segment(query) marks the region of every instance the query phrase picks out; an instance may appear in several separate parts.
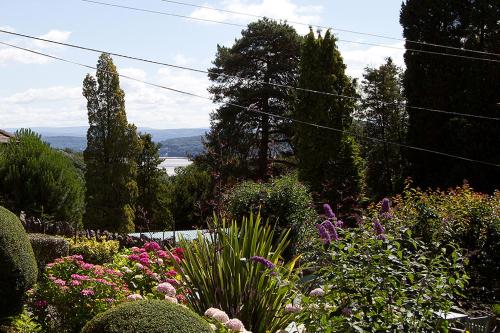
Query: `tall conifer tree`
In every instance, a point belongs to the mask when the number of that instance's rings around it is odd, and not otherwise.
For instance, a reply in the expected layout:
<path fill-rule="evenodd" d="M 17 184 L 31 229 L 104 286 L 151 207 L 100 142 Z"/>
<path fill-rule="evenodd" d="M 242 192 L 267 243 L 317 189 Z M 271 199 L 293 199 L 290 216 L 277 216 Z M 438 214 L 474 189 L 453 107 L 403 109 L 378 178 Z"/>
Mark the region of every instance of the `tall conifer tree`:
<path fill-rule="evenodd" d="M 295 112 L 295 118 L 302 121 L 314 123 L 334 128 L 340 131 L 331 131 L 297 123 L 295 127 L 295 137 L 296 152 L 299 168 L 299 178 L 309 184 L 312 190 L 318 195 L 318 199 L 327 201 L 339 207 L 358 198 L 361 191 L 361 161 L 359 155 L 359 149 L 352 137 L 340 132 L 349 130 L 355 105 L 352 99 L 340 98 L 333 96 L 315 94 L 301 90 L 298 94 L 298 102 Z M 345 74 L 346 67 L 336 44 L 335 36 L 328 30 L 323 38 L 320 34 L 316 37 L 312 29 L 303 42 L 299 73 L 299 87 L 349 96 L 355 96 L 355 82 Z"/>
<path fill-rule="evenodd" d="M 498 118 L 500 108 L 500 63 L 467 59 L 412 51 L 408 50 L 405 55 L 406 69 L 404 84 L 405 92 L 409 105 Z M 500 1 L 496 0 L 405 0 L 402 6 L 400 21 L 403 27 L 407 48 L 450 54 L 498 60 L 500 58 L 490 55 L 473 53 L 414 43 L 414 41 L 451 46 L 459 49 L 464 48 L 495 53 L 500 53 Z M 424 148 L 484 161 L 500 164 L 500 122 L 490 120 L 464 117 L 409 108 L 408 144 Z M 500 186 L 500 173 L 497 168 L 447 157 L 411 150 L 406 150 L 410 166 L 410 174 L 419 186 L 446 187 L 462 183 L 466 178 L 476 189 L 490 191 Z"/>
<path fill-rule="evenodd" d="M 137 170 L 137 158 L 140 151 L 140 142 L 134 125 L 128 124 L 125 109 L 125 95 L 120 86 L 117 70 L 110 56 L 103 53 L 98 60 L 96 78 L 88 74 L 83 83 L 83 94 L 87 100 L 89 127 L 87 134 L 87 147 L 84 153 L 84 159 L 86 166 L 86 210 L 84 218 L 84 225 L 89 228 L 104 229 L 121 232 L 129 232 L 134 230 L 134 207 L 138 192 L 136 180 Z"/>

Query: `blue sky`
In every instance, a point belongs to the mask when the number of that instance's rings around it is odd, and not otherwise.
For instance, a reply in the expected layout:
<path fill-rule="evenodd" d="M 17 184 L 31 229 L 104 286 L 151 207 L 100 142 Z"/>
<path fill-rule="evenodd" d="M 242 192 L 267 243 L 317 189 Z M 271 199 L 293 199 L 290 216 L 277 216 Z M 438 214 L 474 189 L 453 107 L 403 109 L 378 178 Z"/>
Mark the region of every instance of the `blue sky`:
<path fill-rule="evenodd" d="M 218 44 L 230 45 L 232 41 L 240 36 L 241 28 L 101 6 L 76 0 L 20 0 L 0 2 L 0 29 L 8 30 L 145 58 L 203 69 L 209 68 Z M 88 70 L 76 66 L 42 58 L 0 45 L 0 128 L 48 126 L 81 126 L 87 124 L 85 101 L 81 94 L 82 81 Z M 399 22 L 400 0 L 369 1 L 365 0 L 186 0 L 192 3 L 266 16 L 397 37 L 402 37 Z M 175 128 L 209 127 L 209 112 L 215 107 L 210 102 L 180 95 L 122 79 L 122 87 L 126 93 L 126 104 L 129 121 L 141 127 Z M 204 75 L 115 58 L 119 72 L 133 77 L 208 96 L 206 89 L 209 83 Z M 360 77 L 364 67 L 380 65 L 386 56 L 391 56 L 402 66 L 402 52 L 399 50 L 346 43 L 338 43 L 351 76 Z M 101 0 L 111 3 L 243 24 L 249 23 L 249 18 L 171 4 L 158 0 Z M 95 66 L 98 54 L 35 42 L 0 34 L 0 40 Z M 340 39 L 384 44 L 402 47 L 402 42 L 338 32 Z M 306 27 L 296 26 L 300 33 L 307 31 Z"/>

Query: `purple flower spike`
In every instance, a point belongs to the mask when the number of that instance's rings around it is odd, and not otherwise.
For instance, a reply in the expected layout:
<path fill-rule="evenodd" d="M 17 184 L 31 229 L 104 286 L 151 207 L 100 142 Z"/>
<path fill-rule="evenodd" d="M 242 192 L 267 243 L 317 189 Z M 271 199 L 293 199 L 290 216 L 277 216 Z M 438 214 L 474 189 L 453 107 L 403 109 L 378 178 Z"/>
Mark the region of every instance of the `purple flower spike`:
<path fill-rule="evenodd" d="M 330 219 L 336 218 L 335 217 L 335 215 L 332 210 L 329 204 L 324 204 L 323 207 L 325 215 Z"/>
<path fill-rule="evenodd" d="M 390 200 L 387 198 L 385 198 L 382 200 L 380 214 L 389 213 L 391 208 Z"/>
<path fill-rule="evenodd" d="M 331 221 L 327 220 L 322 223 L 322 224 L 327 231 L 330 237 L 331 242 L 332 241 L 336 241 L 339 240 L 338 234 L 336 230 L 336 228 Z"/>
<path fill-rule="evenodd" d="M 319 235 L 321 239 L 324 244 L 330 244 L 331 240 L 330 235 L 325 227 L 321 224 L 317 224 L 316 227 L 318 231 Z"/>
<path fill-rule="evenodd" d="M 344 222 L 342 220 L 338 220 L 335 225 L 337 228 L 344 228 Z"/>
<path fill-rule="evenodd" d="M 375 219 L 374 222 L 374 232 L 379 236 L 384 234 L 385 233 L 385 229 L 384 228 L 378 219 Z"/>
<path fill-rule="evenodd" d="M 275 266 L 272 262 L 265 258 L 258 256 L 254 256 L 250 258 L 250 260 L 263 264 L 267 268 L 271 270 L 275 268 Z"/>

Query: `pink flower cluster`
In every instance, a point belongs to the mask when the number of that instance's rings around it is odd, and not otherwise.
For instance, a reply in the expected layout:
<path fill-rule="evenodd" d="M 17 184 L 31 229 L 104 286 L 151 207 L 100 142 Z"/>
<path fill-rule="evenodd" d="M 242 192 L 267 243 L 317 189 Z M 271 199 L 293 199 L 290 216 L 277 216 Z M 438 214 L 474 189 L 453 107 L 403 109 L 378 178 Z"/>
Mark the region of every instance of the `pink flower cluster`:
<path fill-rule="evenodd" d="M 230 319 L 226 312 L 216 308 L 208 308 L 204 314 L 205 316 L 214 319 L 218 323 L 223 325 L 232 332 L 239 332 L 252 333 L 245 329 L 244 324 L 240 320 L 236 318 Z"/>

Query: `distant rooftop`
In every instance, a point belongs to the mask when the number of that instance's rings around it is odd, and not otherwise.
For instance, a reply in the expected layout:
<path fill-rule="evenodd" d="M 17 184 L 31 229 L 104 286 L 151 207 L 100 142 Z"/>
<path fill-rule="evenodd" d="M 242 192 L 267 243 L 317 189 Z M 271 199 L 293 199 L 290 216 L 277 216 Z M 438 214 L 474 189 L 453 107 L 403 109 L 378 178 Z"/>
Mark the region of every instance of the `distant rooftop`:
<path fill-rule="evenodd" d="M 14 137 L 14 135 L 6 131 L 0 129 L 0 143 L 7 143 L 10 139 Z"/>

